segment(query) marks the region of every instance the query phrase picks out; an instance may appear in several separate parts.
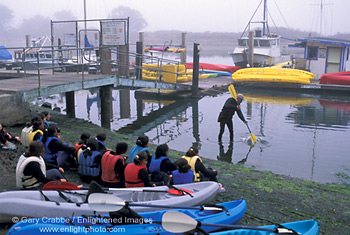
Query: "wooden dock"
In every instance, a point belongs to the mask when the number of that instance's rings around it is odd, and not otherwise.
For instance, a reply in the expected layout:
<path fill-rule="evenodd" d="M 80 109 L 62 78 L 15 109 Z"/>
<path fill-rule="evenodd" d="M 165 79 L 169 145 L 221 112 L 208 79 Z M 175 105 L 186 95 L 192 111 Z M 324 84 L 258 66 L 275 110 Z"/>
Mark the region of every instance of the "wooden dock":
<path fill-rule="evenodd" d="M 33 98 L 55 94 L 100 87 L 112 85 L 116 87 L 151 88 L 176 90 L 187 91 L 191 90 L 191 86 L 187 84 L 173 84 L 161 82 L 138 80 L 131 78 L 122 78 L 115 75 L 87 74 L 82 75 L 81 73 L 56 73 L 54 74 L 42 74 L 40 76 L 29 75 L 24 77 L 0 79 L 0 93 L 7 94 L 13 94 L 21 95 L 24 101 Z"/>

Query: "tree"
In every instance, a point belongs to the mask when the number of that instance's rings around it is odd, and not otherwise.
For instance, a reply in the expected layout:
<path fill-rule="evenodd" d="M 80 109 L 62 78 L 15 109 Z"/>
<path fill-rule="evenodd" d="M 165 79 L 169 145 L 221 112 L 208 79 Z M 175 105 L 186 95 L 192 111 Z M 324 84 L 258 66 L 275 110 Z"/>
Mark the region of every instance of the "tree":
<path fill-rule="evenodd" d="M 130 34 L 134 34 L 139 32 L 143 29 L 148 25 L 147 21 L 143 18 L 142 14 L 138 11 L 124 6 L 119 6 L 118 8 L 114 8 L 111 12 L 111 14 L 107 17 L 111 19 L 125 18 L 129 17 L 129 26 Z"/>

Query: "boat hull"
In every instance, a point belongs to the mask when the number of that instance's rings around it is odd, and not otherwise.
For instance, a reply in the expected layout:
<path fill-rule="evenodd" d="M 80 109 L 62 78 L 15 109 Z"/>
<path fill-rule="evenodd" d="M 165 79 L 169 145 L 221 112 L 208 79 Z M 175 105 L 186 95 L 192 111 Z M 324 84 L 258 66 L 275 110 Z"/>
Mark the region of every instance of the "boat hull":
<path fill-rule="evenodd" d="M 63 218 L 53 218 L 51 221 L 47 218 L 23 221 L 16 224 L 12 227 L 8 233 L 9 235 L 22 234 L 51 234 L 55 231 L 64 231 L 65 234 L 86 234 L 89 228 L 90 230 L 89 234 L 106 234 L 106 231 L 125 234 L 171 234 L 164 230 L 160 224 L 153 223 L 155 221 L 162 221 L 162 216 L 166 211 L 156 211 L 154 212 L 142 212 L 138 214 L 143 217 L 145 222 L 152 222 L 152 223 L 122 225 L 112 225 L 111 221 L 126 221 L 123 217 L 111 219 L 107 214 L 105 218 L 91 216 L 87 217 L 77 217 Z M 197 209 L 176 209 L 172 211 L 178 211 L 184 213 L 193 218 L 204 223 L 231 224 L 236 224 L 243 216 L 247 209 L 246 200 L 239 200 L 217 204 L 226 208 L 228 212 L 228 214 L 224 211 L 219 211 L 205 210 L 201 211 Z M 217 227 L 208 227 L 202 226 L 208 232 L 214 231 L 220 229 Z M 94 223 L 94 221 L 98 221 L 100 223 Z"/>
<path fill-rule="evenodd" d="M 68 202 L 61 197 L 57 191 L 42 191 L 51 201 L 46 201 L 39 191 L 22 190 L 20 191 L 11 191 L 0 193 L 0 223 L 11 223 L 13 217 L 24 218 L 60 217 L 66 217 L 74 215 L 78 216 L 86 214 L 90 215 L 94 213 L 85 202 L 86 198 L 87 190 L 81 190 L 66 192 L 62 192 L 66 197 L 70 199 L 73 203 Z M 208 181 L 189 184 L 177 185 L 178 188 L 187 189 L 193 191 L 193 197 L 186 195 L 180 196 L 174 195 L 164 192 L 137 192 L 136 190 L 141 188 L 134 188 L 135 191 L 122 189 L 110 191 L 110 192 L 126 201 L 154 204 L 168 206 L 192 206 L 204 204 L 212 200 L 215 196 L 219 187 L 217 183 Z M 156 208 L 148 207 L 135 207 L 135 211 L 151 211 L 156 210 Z M 156 190 L 165 191 L 169 189 L 166 185 L 152 188 Z"/>
<path fill-rule="evenodd" d="M 323 74 L 320 78 L 320 84 L 326 84 L 343 85 L 350 85 L 350 71 L 344 71 L 342 72 L 333 73 Z"/>
<path fill-rule="evenodd" d="M 303 221 L 299 221 L 288 223 L 281 224 L 287 228 L 293 229 L 295 231 L 299 234 L 308 235 L 318 235 L 319 231 L 319 227 L 317 221 L 313 220 L 307 220 Z M 265 235 L 276 234 L 266 231 L 262 231 L 246 229 L 240 229 L 236 230 L 233 230 L 214 233 L 212 234 L 219 235 Z M 261 226 L 261 228 L 269 228 L 273 229 L 277 227 L 276 225 L 270 225 L 268 226 Z"/>
<path fill-rule="evenodd" d="M 234 81 L 253 82 L 270 82 L 289 83 L 293 83 L 310 84 L 310 80 L 316 76 L 314 74 L 306 71 L 294 69 L 274 68 L 246 68 L 240 70 L 236 72 L 231 76 Z"/>

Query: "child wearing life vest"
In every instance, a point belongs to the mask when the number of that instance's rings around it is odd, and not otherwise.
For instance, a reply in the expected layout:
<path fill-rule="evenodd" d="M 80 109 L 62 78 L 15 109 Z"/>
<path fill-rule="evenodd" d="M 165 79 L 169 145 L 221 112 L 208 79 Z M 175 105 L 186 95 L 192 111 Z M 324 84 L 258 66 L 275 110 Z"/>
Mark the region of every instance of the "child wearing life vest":
<path fill-rule="evenodd" d="M 179 158 L 175 163 L 177 167 L 177 170 L 173 171 L 172 182 L 174 184 L 181 184 L 192 183 L 194 179 L 194 173 L 187 161 L 187 160 L 183 158 Z"/>
<path fill-rule="evenodd" d="M 137 187 L 152 187 L 157 185 L 151 183 L 147 169 L 146 165 L 148 160 L 148 155 L 145 151 L 141 151 L 136 154 L 136 155 L 133 160 L 133 163 L 128 164 L 125 169 L 124 176 L 125 174 L 125 186 L 126 188 Z"/>
<path fill-rule="evenodd" d="M 87 148 L 80 154 L 79 159 L 78 174 L 83 182 L 90 183 L 91 181 L 95 181 L 100 182 L 101 162 L 102 155 L 98 150 L 98 143 L 96 139 L 90 139 L 87 143 Z"/>
<path fill-rule="evenodd" d="M 193 146 L 186 152 L 186 155 L 182 157 L 182 158 L 186 159 L 193 170 L 194 172 L 194 180 L 195 182 L 204 181 L 213 181 L 218 182 L 218 181 L 216 177 L 218 173 L 215 169 L 207 168 L 206 168 L 202 162 L 202 159 L 200 158 L 198 154 L 199 154 L 198 148 L 197 148 Z M 219 192 L 226 192 L 225 187 L 224 189 L 220 183 L 219 182 L 220 189 L 219 187 Z"/>
<path fill-rule="evenodd" d="M 101 184 L 106 187 L 121 188 L 125 188 L 125 183 L 124 172 L 126 164 L 125 163 L 126 157 L 121 156 L 126 153 L 128 147 L 127 143 L 123 142 L 116 144 L 116 152 L 114 152 L 110 150 L 105 152 L 103 155 L 101 162 L 101 172 L 102 170 L 101 177 L 102 181 Z"/>
<path fill-rule="evenodd" d="M 138 152 L 143 151 L 144 151 L 147 153 L 148 157 L 148 164 L 146 165 L 149 165 L 149 163 L 151 160 L 151 156 L 149 152 L 148 146 L 149 144 L 149 140 L 148 136 L 142 135 L 137 138 L 136 143 L 131 149 L 129 153 L 128 159 L 128 163 L 132 163 L 134 158 Z"/>
<path fill-rule="evenodd" d="M 83 133 L 82 133 L 80 137 L 80 141 L 76 143 L 74 147 L 75 147 L 75 153 L 74 151 L 75 157 L 76 155 L 78 160 L 79 158 L 79 157 L 82 151 L 86 149 L 86 145 L 88 140 L 91 138 L 91 134 L 86 132 L 85 132 Z"/>
<path fill-rule="evenodd" d="M 46 183 L 50 181 L 54 180 L 67 181 L 62 175 L 64 171 L 63 169 L 53 165 L 45 164 L 44 160 L 41 156 L 44 151 L 44 147 L 43 142 L 33 141 L 26 150 L 25 154 L 21 155 L 18 161 L 16 168 L 16 184 L 18 188 L 25 189 L 38 189 L 42 187 Z"/>
<path fill-rule="evenodd" d="M 160 182 L 156 184 L 158 185 L 164 185 L 168 184 L 169 181 L 173 171 L 176 170 L 176 166 L 168 156 L 167 156 L 169 152 L 169 148 L 167 144 L 162 144 L 157 146 L 155 154 L 152 158 L 152 159 L 149 166 L 149 171 L 151 174 L 151 180 L 154 182 Z"/>
<path fill-rule="evenodd" d="M 106 143 L 104 143 L 107 138 L 107 135 L 105 133 L 101 132 L 102 133 L 98 133 L 96 136 L 96 140 L 98 141 L 98 151 L 103 154 L 107 149 L 106 145 L 104 144 Z"/>

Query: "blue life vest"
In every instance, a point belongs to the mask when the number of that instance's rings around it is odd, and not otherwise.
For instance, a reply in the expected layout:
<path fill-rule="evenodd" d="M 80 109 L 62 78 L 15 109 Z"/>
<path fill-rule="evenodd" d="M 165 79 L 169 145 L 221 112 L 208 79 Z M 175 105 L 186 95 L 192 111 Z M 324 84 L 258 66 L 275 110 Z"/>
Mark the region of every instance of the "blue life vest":
<path fill-rule="evenodd" d="M 44 156 L 43 155 L 44 160 L 48 163 L 55 163 L 55 164 L 57 163 L 56 158 L 57 160 L 57 153 L 52 153 L 49 149 L 48 147 L 50 143 L 52 140 L 56 140 L 60 142 L 60 140 L 56 137 L 48 137 L 45 143 L 45 147 Z"/>
<path fill-rule="evenodd" d="M 160 166 L 163 160 L 167 159 L 171 161 L 171 159 L 169 157 L 165 156 L 163 156 L 157 159 L 155 158 L 155 154 L 152 158 L 149 168 L 149 172 L 152 173 L 156 171 L 160 171 Z"/>
<path fill-rule="evenodd" d="M 90 156 L 84 156 L 84 152 L 88 150 L 84 150 L 80 155 L 79 158 L 79 162 L 78 173 L 79 175 L 96 177 L 99 176 L 100 172 L 101 165 L 95 163 L 95 158 L 99 155 L 101 155 L 102 154 L 98 151 L 92 151 L 92 155 Z"/>
<path fill-rule="evenodd" d="M 192 169 L 191 169 L 186 173 L 179 173 L 178 169 L 172 172 L 173 176 L 173 184 L 181 184 L 192 183 L 194 178 L 194 174 Z"/>
<path fill-rule="evenodd" d="M 134 146 L 133 146 L 129 153 L 128 159 L 128 163 L 132 163 L 134 158 L 138 152 L 143 151 L 148 151 L 149 153 L 149 149 L 147 147 L 143 147 L 136 145 Z"/>

